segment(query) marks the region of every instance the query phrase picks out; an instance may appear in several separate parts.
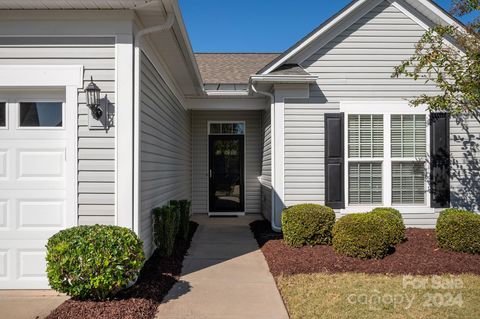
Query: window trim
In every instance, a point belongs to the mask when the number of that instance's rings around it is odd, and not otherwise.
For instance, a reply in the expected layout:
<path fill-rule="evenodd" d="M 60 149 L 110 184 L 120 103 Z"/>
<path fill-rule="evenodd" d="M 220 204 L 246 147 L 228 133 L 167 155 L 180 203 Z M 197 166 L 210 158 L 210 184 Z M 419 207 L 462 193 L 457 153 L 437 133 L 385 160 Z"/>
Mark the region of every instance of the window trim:
<path fill-rule="evenodd" d="M 51 97 L 53 98 L 20 98 L 15 100 L 14 104 L 16 121 L 15 126 L 16 130 L 22 130 L 20 131 L 29 130 L 39 130 L 43 131 L 56 130 L 64 130 L 65 126 L 66 118 L 65 99 L 63 98 Z M 20 119 L 20 107 L 21 103 L 50 103 L 48 102 L 55 103 L 62 103 L 62 126 L 21 126 Z"/>
<path fill-rule="evenodd" d="M 407 101 L 346 101 L 340 103 L 340 112 L 343 112 L 346 120 L 344 127 L 345 141 L 345 160 L 344 171 L 345 181 L 344 185 L 345 197 L 345 208 L 341 213 L 364 212 L 379 206 L 388 207 L 398 207 L 402 212 L 409 211 L 418 213 L 427 212 L 433 212 L 430 202 L 431 195 L 428 189 L 428 183 L 425 178 L 425 205 L 420 205 L 408 204 L 404 205 L 392 204 L 392 161 L 411 162 L 418 161 L 418 158 L 402 158 L 400 159 L 391 157 L 391 115 L 404 115 L 417 114 L 426 116 L 426 152 L 428 153 L 430 146 L 429 112 L 425 106 L 411 107 Z M 348 117 L 353 114 L 379 114 L 383 115 L 384 136 L 384 153 L 382 158 L 349 158 L 348 147 Z M 382 204 L 369 204 L 351 205 L 349 202 L 349 193 L 348 170 L 350 162 L 377 162 L 382 161 L 382 195 L 383 199 Z M 426 174 L 429 174 L 430 168 L 426 164 Z"/>

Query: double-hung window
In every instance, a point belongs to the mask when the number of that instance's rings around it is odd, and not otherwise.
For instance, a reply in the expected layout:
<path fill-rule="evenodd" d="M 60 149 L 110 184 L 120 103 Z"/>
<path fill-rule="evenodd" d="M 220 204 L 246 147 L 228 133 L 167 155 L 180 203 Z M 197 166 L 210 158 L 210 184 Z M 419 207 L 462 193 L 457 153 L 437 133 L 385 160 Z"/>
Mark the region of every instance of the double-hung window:
<path fill-rule="evenodd" d="M 346 151 L 347 162 L 346 169 L 346 181 L 348 206 L 425 206 L 427 202 L 426 196 L 425 161 L 427 146 L 427 127 L 425 114 L 403 114 L 387 113 L 357 114 L 353 112 L 347 114 L 346 119 L 347 140 Z"/>

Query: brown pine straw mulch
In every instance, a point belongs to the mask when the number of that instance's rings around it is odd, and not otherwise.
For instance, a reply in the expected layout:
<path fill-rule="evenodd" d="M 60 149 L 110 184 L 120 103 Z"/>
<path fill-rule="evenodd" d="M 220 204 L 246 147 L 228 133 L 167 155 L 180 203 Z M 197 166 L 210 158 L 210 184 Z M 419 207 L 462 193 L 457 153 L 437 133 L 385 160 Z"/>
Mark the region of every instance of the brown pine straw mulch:
<path fill-rule="evenodd" d="M 344 256 L 336 253 L 331 246 L 320 246 L 296 248 L 285 245 L 280 234 L 273 232 L 268 221 L 256 221 L 250 224 L 251 229 L 267 261 L 271 272 L 274 276 L 316 273 L 322 272 L 331 273 L 353 272 L 375 274 L 392 274 L 401 275 L 405 274 L 420 275 L 460 274 L 464 273 L 480 274 L 480 255 L 475 255 L 446 251 L 438 248 L 434 230 L 411 228 L 406 230 L 407 241 L 396 246 L 396 250 L 382 260 L 365 260 Z"/>
<path fill-rule="evenodd" d="M 109 301 L 100 302 L 96 301 L 83 301 L 71 299 L 66 301 L 52 312 L 46 319 L 63 319 L 67 318 L 72 319 L 116 319 L 120 318 L 131 319 L 150 319 L 154 318 L 159 305 L 170 289 L 179 279 L 181 272 L 183 260 L 190 246 L 191 240 L 198 226 L 199 225 L 191 221 L 189 239 L 186 241 L 178 241 L 175 246 L 174 253 L 171 257 L 162 258 L 156 251 L 145 264 L 135 285 L 119 293 L 116 297 Z"/>

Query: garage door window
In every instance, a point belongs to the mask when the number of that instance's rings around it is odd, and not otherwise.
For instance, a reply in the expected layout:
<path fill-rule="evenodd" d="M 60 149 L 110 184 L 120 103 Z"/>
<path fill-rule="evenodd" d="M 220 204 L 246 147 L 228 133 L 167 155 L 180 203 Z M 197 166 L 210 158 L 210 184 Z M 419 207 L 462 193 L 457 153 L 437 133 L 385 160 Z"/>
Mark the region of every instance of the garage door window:
<path fill-rule="evenodd" d="M 6 127 L 6 104 L 4 102 L 0 102 L 0 127 Z"/>
<path fill-rule="evenodd" d="M 63 103 L 59 102 L 21 102 L 20 105 L 20 124 L 19 122 L 20 127 L 62 127 L 63 123 Z"/>

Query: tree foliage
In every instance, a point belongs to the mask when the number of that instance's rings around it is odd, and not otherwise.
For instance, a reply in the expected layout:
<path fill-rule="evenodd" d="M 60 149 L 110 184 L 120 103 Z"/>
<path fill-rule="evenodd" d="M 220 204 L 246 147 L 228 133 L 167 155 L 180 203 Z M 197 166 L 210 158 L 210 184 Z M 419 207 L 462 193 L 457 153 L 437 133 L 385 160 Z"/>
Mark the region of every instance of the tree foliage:
<path fill-rule="evenodd" d="M 393 77 L 403 76 L 417 80 L 422 80 L 430 84 L 434 84 L 441 90 L 438 95 L 424 94 L 410 101 L 412 106 L 427 105 L 430 111 L 444 111 L 456 116 L 467 114 L 472 116 L 480 123 L 480 36 L 479 32 L 480 24 L 479 14 L 480 10 L 480 0 L 453 0 L 452 13 L 461 16 L 468 14 L 476 15 L 466 28 L 460 27 L 439 25 L 431 28 L 424 34 L 416 46 L 414 55 L 395 68 Z"/>

